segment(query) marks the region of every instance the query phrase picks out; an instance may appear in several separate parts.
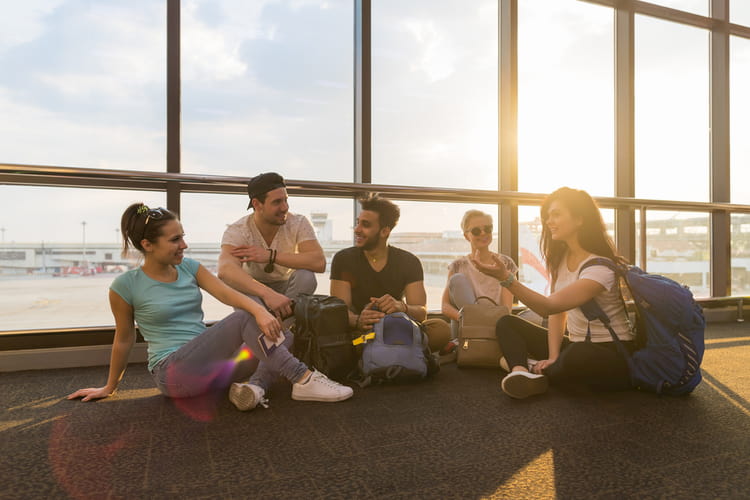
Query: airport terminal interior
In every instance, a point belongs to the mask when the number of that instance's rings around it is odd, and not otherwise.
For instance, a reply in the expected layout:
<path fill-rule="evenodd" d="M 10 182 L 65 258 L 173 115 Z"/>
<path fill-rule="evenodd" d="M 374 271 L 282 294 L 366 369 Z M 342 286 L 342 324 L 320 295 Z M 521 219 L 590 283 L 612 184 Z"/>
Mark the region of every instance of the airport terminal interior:
<path fill-rule="evenodd" d="M 750 1 L 738 0 L 42 0 L 5 3 L 0 19 L 0 361 L 0 498 L 748 498 L 750 481 L 750 223 Z M 121 214 L 133 201 L 179 213 L 190 257 L 216 274 L 224 229 L 248 213 L 247 181 L 263 172 L 279 172 L 286 180 L 290 211 L 307 217 L 325 254 L 326 270 L 317 274 L 317 294 L 329 295 L 331 259 L 352 244 L 360 198 L 374 192 L 397 203 L 402 213 L 388 243 L 417 255 L 423 267 L 428 316 L 439 319 L 449 264 L 470 251 L 460 222 L 465 211 L 476 208 L 493 216 L 491 250 L 510 256 L 518 265 L 518 282 L 539 293 L 550 294 L 550 280 L 540 249 L 544 197 L 562 186 L 585 190 L 595 199 L 618 252 L 632 264 L 688 286 L 707 319 L 701 384 L 687 397 L 658 396 L 644 391 L 604 392 L 553 387 L 544 395 L 516 401 L 501 392 L 501 368 L 460 368 L 446 357 L 438 374 L 420 383 L 354 387 L 354 397 L 338 404 L 293 401 L 289 383 L 274 384 L 269 407 L 239 413 L 221 391 L 187 399 L 168 399 L 159 393 L 146 367 L 146 346 L 140 337 L 117 393 L 91 404 L 64 399 L 71 391 L 105 383 L 115 327 L 107 293 L 112 280 L 142 264 L 136 251 L 122 253 Z M 205 321 L 211 325 L 233 310 L 204 292 Z M 516 300 L 514 313 L 527 308 Z"/>

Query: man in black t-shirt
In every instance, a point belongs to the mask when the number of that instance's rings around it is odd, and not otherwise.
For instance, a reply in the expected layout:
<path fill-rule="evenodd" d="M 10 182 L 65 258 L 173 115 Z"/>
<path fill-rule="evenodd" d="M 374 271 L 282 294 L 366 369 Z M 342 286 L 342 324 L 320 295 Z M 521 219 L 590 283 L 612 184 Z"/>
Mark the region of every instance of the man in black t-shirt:
<path fill-rule="evenodd" d="M 400 210 L 393 202 L 372 194 L 367 198 L 360 200 L 361 210 L 354 229 L 355 246 L 338 251 L 332 260 L 330 294 L 340 298 L 349 306 L 349 324 L 354 329 L 365 330 L 370 328 L 385 315 L 396 312 L 404 312 L 418 322 L 426 320 L 426 292 L 424 286 L 422 265 L 418 258 L 410 252 L 388 245 L 387 241 L 400 216 Z"/>

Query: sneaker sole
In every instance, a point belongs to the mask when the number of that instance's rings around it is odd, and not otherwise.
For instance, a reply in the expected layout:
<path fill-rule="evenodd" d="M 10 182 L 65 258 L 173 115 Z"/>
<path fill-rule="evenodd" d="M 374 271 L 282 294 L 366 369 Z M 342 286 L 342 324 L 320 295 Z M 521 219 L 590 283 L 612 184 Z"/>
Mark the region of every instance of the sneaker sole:
<path fill-rule="evenodd" d="M 346 400 L 353 396 L 353 391 L 352 393 L 340 395 L 339 396 L 324 398 L 312 396 L 300 396 L 292 393 L 292 400 L 303 401 L 328 402 L 336 402 Z"/>
<path fill-rule="evenodd" d="M 255 409 L 259 403 L 256 400 L 254 391 L 250 387 L 237 384 L 232 384 L 229 391 L 229 399 L 239 411 L 247 411 Z"/>
<path fill-rule="evenodd" d="M 541 394 L 547 391 L 549 386 L 549 382 L 547 377 L 542 377 L 530 379 L 524 376 L 515 376 L 517 377 L 504 378 L 501 385 L 503 392 L 509 396 L 516 399 L 523 399 L 534 395 Z"/>

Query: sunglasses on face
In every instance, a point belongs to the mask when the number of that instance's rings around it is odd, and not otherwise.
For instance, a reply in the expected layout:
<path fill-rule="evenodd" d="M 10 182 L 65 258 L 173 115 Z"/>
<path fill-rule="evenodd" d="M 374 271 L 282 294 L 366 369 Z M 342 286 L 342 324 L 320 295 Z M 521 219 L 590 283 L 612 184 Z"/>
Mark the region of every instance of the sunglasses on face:
<path fill-rule="evenodd" d="M 471 228 L 469 231 L 472 235 L 476 236 L 480 236 L 483 230 L 485 234 L 492 234 L 493 229 L 493 225 L 486 225 L 484 226 L 479 226 Z"/>

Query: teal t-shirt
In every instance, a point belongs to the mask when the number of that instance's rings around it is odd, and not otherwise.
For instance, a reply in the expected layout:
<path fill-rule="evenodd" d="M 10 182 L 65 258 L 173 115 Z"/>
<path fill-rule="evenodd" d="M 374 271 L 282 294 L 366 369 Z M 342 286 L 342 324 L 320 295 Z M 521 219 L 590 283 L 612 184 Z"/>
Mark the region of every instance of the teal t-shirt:
<path fill-rule="evenodd" d="M 176 281 L 169 283 L 159 282 L 147 276 L 140 267 L 118 276 L 109 287 L 133 307 L 135 320 L 143 337 L 148 342 L 148 366 L 149 370 L 170 354 L 204 331 L 206 327 L 203 320 L 202 295 L 195 277 L 200 265 L 196 260 L 186 258 L 177 266 L 178 276 Z"/>

